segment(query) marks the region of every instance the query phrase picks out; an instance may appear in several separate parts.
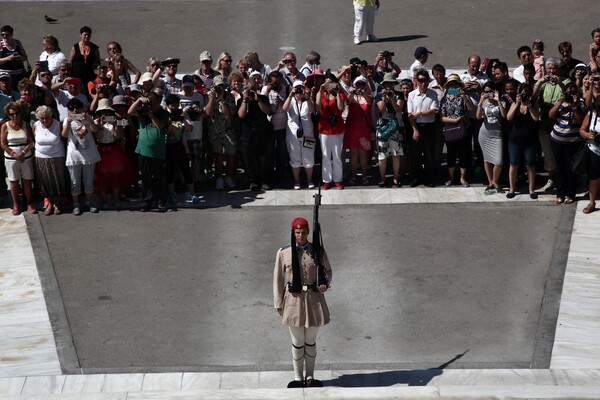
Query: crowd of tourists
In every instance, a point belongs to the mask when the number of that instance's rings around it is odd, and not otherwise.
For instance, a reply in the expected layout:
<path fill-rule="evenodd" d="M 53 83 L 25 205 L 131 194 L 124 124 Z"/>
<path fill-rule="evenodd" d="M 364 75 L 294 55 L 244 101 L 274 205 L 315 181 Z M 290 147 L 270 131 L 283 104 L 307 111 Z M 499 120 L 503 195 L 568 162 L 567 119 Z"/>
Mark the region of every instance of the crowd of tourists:
<path fill-rule="evenodd" d="M 67 208 L 74 214 L 119 208 L 133 192 L 141 201 L 141 212 L 155 208 L 162 213 L 183 203 L 192 206 L 200 202 L 202 190 L 240 190 L 263 191 L 276 187 L 343 190 L 345 186 L 365 185 L 384 187 L 454 185 L 470 187 L 469 180 L 479 175 L 485 179 L 484 194 L 513 198 L 522 191 L 534 199 L 542 192 L 555 192 L 557 204 L 574 202 L 580 182 L 589 186 L 589 202 L 583 212 L 594 212 L 600 177 L 600 125 L 596 119 L 600 110 L 600 28 L 593 31 L 587 60 L 573 59 L 571 42 L 557 44 L 558 57 L 552 58 L 540 39 L 514 49 L 520 65 L 510 72 L 506 61 L 465 54 L 466 70 L 461 74 L 447 74 L 443 64 L 427 65 L 430 50 L 418 46 L 405 80 L 399 78 L 402 71 L 390 51 L 379 51 L 372 62 L 353 57 L 346 65 L 324 69 L 319 52 L 311 51 L 300 61 L 289 51 L 271 66 L 261 62 L 258 53 L 250 51 L 237 60 L 225 51 L 214 60 L 210 51 L 199 52 L 199 69 L 187 75 L 178 74 L 179 58 L 150 58 L 141 70 L 126 58 L 119 42 L 110 41 L 104 54 L 91 40 L 92 28 L 80 28 L 80 40 L 64 53 L 53 35 L 42 37 L 42 55 L 31 60 L 9 24 L 1 27 L 0 78 L 1 144 L 4 158 L 0 175 L 8 177 L 13 214 L 37 212 L 38 196 L 45 215 L 60 214 Z M 548 177 L 543 183 L 536 181 L 536 170 L 542 166 Z"/>

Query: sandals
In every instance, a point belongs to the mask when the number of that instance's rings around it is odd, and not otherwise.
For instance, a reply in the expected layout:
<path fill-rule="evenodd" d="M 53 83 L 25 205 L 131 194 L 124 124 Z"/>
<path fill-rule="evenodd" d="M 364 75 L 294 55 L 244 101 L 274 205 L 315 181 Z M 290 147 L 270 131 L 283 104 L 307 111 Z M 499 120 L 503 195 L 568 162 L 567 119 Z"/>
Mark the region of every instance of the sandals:
<path fill-rule="evenodd" d="M 12 214 L 13 216 L 17 216 L 21 214 L 21 211 L 18 205 L 15 205 L 12 209 Z"/>
<path fill-rule="evenodd" d="M 595 211 L 595 208 L 596 204 L 594 203 L 590 203 L 583 209 L 583 213 L 585 214 L 589 214 Z"/>
<path fill-rule="evenodd" d="M 572 204 L 574 201 L 574 199 L 570 197 L 566 197 L 565 200 L 565 204 Z"/>
<path fill-rule="evenodd" d="M 561 204 L 565 202 L 565 199 L 561 197 L 559 197 L 557 196 L 555 200 L 556 205 L 557 204 Z"/>

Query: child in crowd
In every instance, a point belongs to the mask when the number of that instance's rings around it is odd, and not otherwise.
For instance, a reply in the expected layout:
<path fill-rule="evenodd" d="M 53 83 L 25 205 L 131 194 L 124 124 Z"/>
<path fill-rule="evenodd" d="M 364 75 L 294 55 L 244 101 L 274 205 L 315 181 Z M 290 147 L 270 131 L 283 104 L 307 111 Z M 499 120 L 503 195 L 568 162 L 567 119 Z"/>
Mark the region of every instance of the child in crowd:
<path fill-rule="evenodd" d="M 173 206 L 177 206 L 178 202 L 175 190 L 175 180 L 176 172 L 179 171 L 183 177 L 188 190 L 185 194 L 185 199 L 186 203 L 199 203 L 200 197 L 194 193 L 194 186 L 192 174 L 186 150 L 186 141 L 183 133 L 193 130 L 193 123 L 190 119 L 189 115 L 184 113 L 179 107 L 180 103 L 180 98 L 174 94 L 170 94 L 164 99 L 170 116 L 170 122 L 167 130 L 166 147 L 166 177 L 169 195 L 169 203 Z"/>
<path fill-rule="evenodd" d="M 545 74 L 545 66 L 544 47 L 544 43 L 539 39 L 535 39 L 532 46 L 532 51 L 534 58 L 533 65 L 534 63 L 535 71 L 534 79 L 537 80 L 541 79 Z"/>

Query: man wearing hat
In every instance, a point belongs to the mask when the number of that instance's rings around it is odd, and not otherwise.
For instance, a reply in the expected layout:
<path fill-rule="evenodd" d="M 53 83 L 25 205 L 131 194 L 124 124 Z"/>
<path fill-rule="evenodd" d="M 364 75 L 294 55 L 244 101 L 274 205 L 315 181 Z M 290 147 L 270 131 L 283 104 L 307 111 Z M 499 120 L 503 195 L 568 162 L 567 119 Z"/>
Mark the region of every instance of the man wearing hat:
<path fill-rule="evenodd" d="M 182 90 L 182 83 L 181 79 L 177 78 L 176 76 L 180 60 L 175 58 L 170 57 L 166 59 L 161 63 L 164 67 L 165 76 L 160 78 L 164 84 L 164 92 L 163 94 L 165 98 L 169 94 L 179 94 Z"/>
<path fill-rule="evenodd" d="M 213 85 L 213 79 L 220 74 L 211 67 L 213 61 L 212 56 L 210 52 L 205 50 L 201 52 L 199 56 L 200 68 L 194 72 L 194 76 L 195 75 L 199 76 L 207 89 L 210 89 Z"/>
<path fill-rule="evenodd" d="M 408 70 L 408 75 L 409 79 L 414 80 L 415 72 L 421 69 L 425 69 L 424 64 L 427 62 L 429 54 L 433 54 L 425 47 L 420 46 L 416 48 L 414 55 L 415 60 Z"/>
<path fill-rule="evenodd" d="M 208 136 L 211 149 L 215 157 L 215 170 L 216 182 L 215 186 L 217 190 L 224 190 L 225 184 L 231 189 L 235 187 L 234 177 L 236 172 L 238 144 L 238 139 L 233 124 L 236 117 L 236 106 L 234 98 L 232 94 L 225 90 L 225 78 L 221 75 L 216 75 L 212 81 L 213 86 L 208 95 L 208 101 L 204 109 L 208 119 Z M 223 179 L 223 163 L 227 156 L 227 173 L 225 179 Z"/>
<path fill-rule="evenodd" d="M 307 387 L 319 387 L 323 384 L 314 378 L 314 370 L 317 352 L 316 347 L 316 339 L 319 328 L 329 322 L 330 315 L 323 293 L 329 289 L 327 285 L 316 286 L 317 274 L 317 267 L 313 258 L 313 249 L 312 244 L 308 242 L 309 227 L 307 219 L 297 217 L 291 223 L 291 244 L 278 250 L 275 263 L 273 284 L 274 306 L 282 319 L 282 324 L 289 327 L 292 340 L 292 356 L 294 372 L 294 380 L 288 384 L 288 388 Z M 332 270 L 323 248 L 321 258 L 329 284 L 332 279 Z"/>

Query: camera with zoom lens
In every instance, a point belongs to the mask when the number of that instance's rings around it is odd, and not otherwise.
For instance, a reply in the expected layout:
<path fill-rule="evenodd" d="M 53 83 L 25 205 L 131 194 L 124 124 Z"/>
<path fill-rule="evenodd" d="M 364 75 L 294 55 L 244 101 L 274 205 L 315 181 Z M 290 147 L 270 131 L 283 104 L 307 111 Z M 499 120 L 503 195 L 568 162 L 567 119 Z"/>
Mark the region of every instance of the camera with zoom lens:
<path fill-rule="evenodd" d="M 572 95 L 569 93 L 565 93 L 564 96 L 564 102 L 568 103 L 572 103 L 574 99 Z"/>
<path fill-rule="evenodd" d="M 248 92 L 247 93 L 249 98 L 254 99 L 256 96 L 256 92 L 253 90 L 248 90 Z"/>
<path fill-rule="evenodd" d="M 393 52 L 387 51 L 387 50 L 382 52 L 382 56 L 388 58 L 386 57 L 391 57 L 395 56 L 395 53 Z"/>
<path fill-rule="evenodd" d="M 304 91 L 300 88 L 295 88 L 297 89 L 294 89 L 293 93 L 296 94 L 302 94 L 303 92 Z"/>
<path fill-rule="evenodd" d="M 521 102 L 525 102 L 529 101 L 529 96 L 528 96 L 525 94 L 521 94 Z"/>

